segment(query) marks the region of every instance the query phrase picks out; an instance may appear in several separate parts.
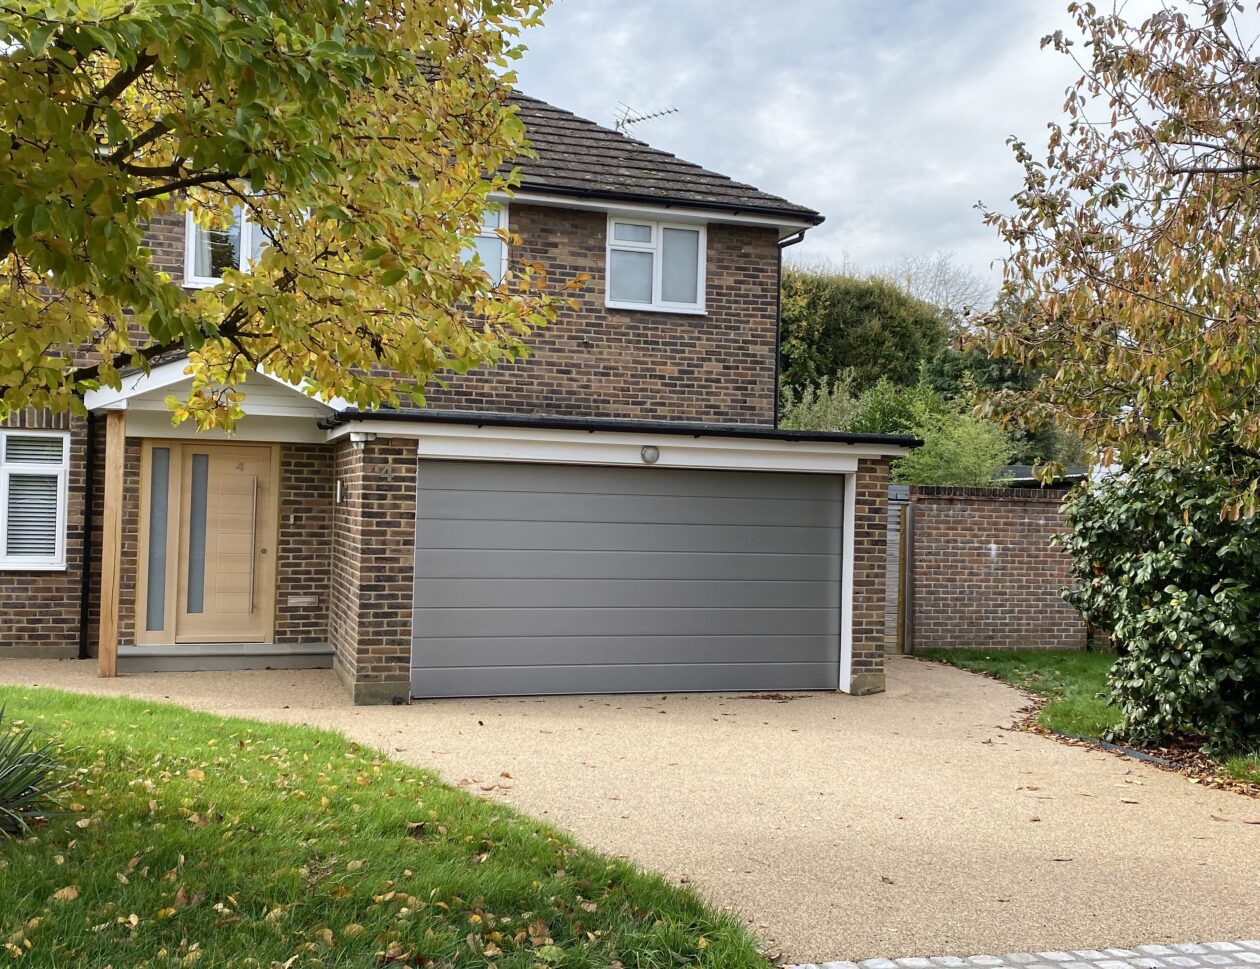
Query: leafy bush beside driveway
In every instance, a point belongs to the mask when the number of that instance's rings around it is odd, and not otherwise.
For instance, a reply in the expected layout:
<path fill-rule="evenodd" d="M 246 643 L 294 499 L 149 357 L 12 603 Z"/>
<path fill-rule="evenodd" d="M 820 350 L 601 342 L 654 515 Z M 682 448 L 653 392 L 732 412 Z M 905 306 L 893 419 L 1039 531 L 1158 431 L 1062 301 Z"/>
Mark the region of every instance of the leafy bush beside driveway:
<path fill-rule="evenodd" d="M 1073 493 L 1064 506 L 1069 529 L 1063 538 L 1075 584 L 1067 599 L 1112 642 L 1119 655 L 1109 675 L 1110 696 L 1122 715 L 1115 735 L 1146 746 L 1185 736 L 1199 739 L 1210 754 L 1232 754 L 1260 743 L 1260 516 L 1229 515 L 1230 502 L 1245 479 L 1260 479 L 1260 461 L 1219 450 L 1209 459 L 1179 468 L 1146 464 Z"/>
<path fill-rule="evenodd" d="M 0 690 L 11 711 L 79 748 L 67 754 L 79 777 L 68 816 L 53 819 L 31 839 L 0 844 L 0 965 L 6 950 L 25 966 L 290 966 L 415 966 L 594 969 L 679 966 L 765 967 L 754 940 L 734 918 L 710 911 L 691 891 L 580 847 L 547 825 L 444 784 L 432 773 L 396 763 L 328 731 L 221 718 L 169 706 L 29 689 Z"/>

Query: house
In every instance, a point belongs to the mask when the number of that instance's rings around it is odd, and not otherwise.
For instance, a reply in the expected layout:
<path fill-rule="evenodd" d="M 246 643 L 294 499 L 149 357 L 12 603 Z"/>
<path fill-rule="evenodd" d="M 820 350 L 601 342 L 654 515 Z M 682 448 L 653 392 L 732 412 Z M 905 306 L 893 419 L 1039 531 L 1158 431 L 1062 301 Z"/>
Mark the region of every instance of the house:
<path fill-rule="evenodd" d="M 0 431 L 0 655 L 99 656 L 103 673 L 262 667 L 333 667 L 360 703 L 442 696 L 693 690 L 883 689 L 884 544 L 888 464 L 915 442 L 882 436 L 785 432 L 776 428 L 778 282 L 783 248 L 823 220 L 820 215 L 523 95 L 515 98 L 538 156 L 523 163 L 523 185 L 488 221 L 477 250 L 492 272 L 506 272 L 518 258 L 542 263 L 556 284 L 589 273 L 577 307 L 534 336 L 529 359 L 449 379 L 422 410 L 365 413 L 315 399 L 260 372 L 247 381 L 244 419 L 233 437 L 171 426 L 164 400 L 188 385 L 179 359 L 87 396 L 88 419 L 15 414 Z M 248 265 L 250 226 L 214 233 L 174 215 L 150 228 L 156 259 L 189 286 L 207 285 L 226 264 Z M 506 223 L 521 239 L 512 252 L 491 230 Z"/>

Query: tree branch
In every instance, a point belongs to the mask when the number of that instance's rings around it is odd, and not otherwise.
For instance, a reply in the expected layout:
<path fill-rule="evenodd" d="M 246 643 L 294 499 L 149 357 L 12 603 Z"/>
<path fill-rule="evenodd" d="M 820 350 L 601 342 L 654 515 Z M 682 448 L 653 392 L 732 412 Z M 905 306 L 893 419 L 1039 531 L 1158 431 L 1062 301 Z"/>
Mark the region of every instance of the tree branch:
<path fill-rule="evenodd" d="M 1213 175 L 1246 174 L 1254 172 L 1260 172 L 1260 163 L 1254 164 L 1243 164 L 1231 166 L 1187 166 L 1171 168 L 1170 173 L 1176 175 Z"/>
<path fill-rule="evenodd" d="M 178 179 L 159 186 L 155 186 L 132 193 L 131 198 L 136 201 L 155 197 L 188 188 L 217 183 L 229 184 L 235 176 L 220 172 L 211 172 Z"/>
<path fill-rule="evenodd" d="M 158 120 L 145 131 L 118 146 L 106 159 L 108 162 L 116 164 L 120 163 L 164 134 L 169 133 L 169 128 L 162 122 Z"/>
<path fill-rule="evenodd" d="M 119 72 L 94 95 L 93 103 L 88 106 L 80 126 L 81 131 L 89 131 L 94 123 L 97 108 L 102 105 L 112 103 L 136 80 L 147 72 L 158 60 L 157 55 L 141 54 L 131 68 Z"/>

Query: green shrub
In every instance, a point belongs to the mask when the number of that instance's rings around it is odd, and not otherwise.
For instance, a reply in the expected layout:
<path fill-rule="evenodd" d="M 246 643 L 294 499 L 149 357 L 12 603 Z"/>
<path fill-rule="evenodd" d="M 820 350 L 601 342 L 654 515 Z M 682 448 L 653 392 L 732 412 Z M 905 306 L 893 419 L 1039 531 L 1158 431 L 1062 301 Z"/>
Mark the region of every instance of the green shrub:
<path fill-rule="evenodd" d="M 54 742 L 37 742 L 32 728 L 15 726 L 4 729 L 4 708 L 0 708 L 0 834 L 13 837 L 28 832 L 32 824 L 46 819 L 58 805 L 56 794 L 71 783 L 64 775 L 65 769 L 57 755 Z"/>
<path fill-rule="evenodd" d="M 846 429 L 853 432 L 866 433 L 913 435 L 925 415 L 945 412 L 953 406 L 923 382 L 908 386 L 900 386 L 882 377 L 859 396 L 853 418 Z"/>
<path fill-rule="evenodd" d="M 924 444 L 893 464 L 892 479 L 898 483 L 961 487 L 984 487 L 1001 484 L 1002 469 L 1010 461 L 1013 450 L 1009 437 L 999 425 L 967 413 L 950 412 L 938 413 L 927 412 L 919 415 L 910 432 L 922 440 Z"/>
<path fill-rule="evenodd" d="M 853 396 L 852 385 L 853 381 L 851 372 L 844 371 L 830 383 L 825 382 L 818 387 L 808 386 L 799 392 L 787 385 L 782 388 L 779 427 L 789 430 L 808 430 L 843 431 L 848 429 L 858 409 L 858 400 Z"/>
<path fill-rule="evenodd" d="M 1151 745 L 1186 733 L 1201 738 L 1207 751 L 1218 754 L 1244 749 L 1260 741 L 1260 517 L 1235 519 L 1221 514 L 1241 481 L 1260 477 L 1260 461 L 1222 456 L 1194 467 L 1174 468 L 1145 465 L 1076 492 L 1065 507 L 1070 530 L 1063 540 L 1078 588 L 1065 594 L 1086 620 L 1110 636 L 1119 655 L 1109 677 L 1109 689 L 1123 716 L 1116 733 L 1125 740 Z"/>

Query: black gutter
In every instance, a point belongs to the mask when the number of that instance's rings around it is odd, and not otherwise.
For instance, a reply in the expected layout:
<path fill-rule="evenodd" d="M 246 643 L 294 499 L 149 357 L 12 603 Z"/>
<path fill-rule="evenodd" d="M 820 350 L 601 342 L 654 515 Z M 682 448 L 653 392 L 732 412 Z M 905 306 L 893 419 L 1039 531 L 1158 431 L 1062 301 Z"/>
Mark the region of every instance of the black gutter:
<path fill-rule="evenodd" d="M 775 347 L 775 358 L 773 416 L 773 426 L 778 429 L 780 422 L 780 384 L 782 325 L 782 292 L 783 250 L 800 243 L 804 239 L 805 229 L 782 240 L 778 244 L 779 253 L 776 269 L 776 299 L 775 320 L 776 324 Z"/>
<path fill-rule="evenodd" d="M 699 438 L 704 437 L 847 444 L 880 444 L 894 447 L 915 448 L 923 442 L 908 436 L 818 431 L 793 431 L 758 425 L 728 424 L 707 424 L 688 422 L 631 420 L 614 418 L 557 417 L 492 413 L 449 412 L 425 410 L 384 410 L 365 412 L 347 409 L 319 422 L 318 426 L 326 430 L 356 422 L 371 423 L 394 421 L 416 423 L 453 424 L 480 427 L 505 427 L 583 431 L 590 432 L 648 433 Z"/>
<path fill-rule="evenodd" d="M 729 213 L 735 215 L 771 216 L 798 222 L 807 222 L 813 227 L 825 222 L 825 216 L 812 210 L 797 210 L 734 204 L 717 200 L 705 201 L 679 199 L 674 197 L 615 191 L 548 185 L 530 181 L 527 174 L 513 191 L 526 197 L 519 200 L 521 204 L 529 204 L 528 194 L 553 195 L 569 198 L 589 199 L 614 202 L 619 201 L 651 205 L 667 208 L 680 208 Z"/>
<path fill-rule="evenodd" d="M 92 571 L 92 537 L 95 513 L 95 479 L 97 452 L 94 413 L 89 411 L 86 420 L 86 432 L 84 480 L 84 513 L 81 544 L 80 624 L 78 650 L 78 659 L 88 659 L 90 654 L 89 645 L 90 606 Z"/>

